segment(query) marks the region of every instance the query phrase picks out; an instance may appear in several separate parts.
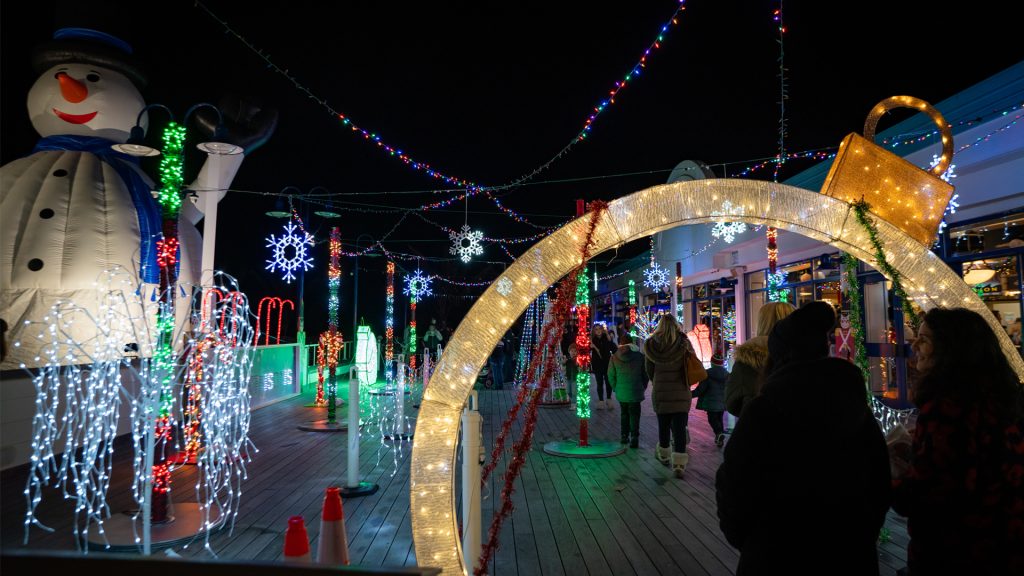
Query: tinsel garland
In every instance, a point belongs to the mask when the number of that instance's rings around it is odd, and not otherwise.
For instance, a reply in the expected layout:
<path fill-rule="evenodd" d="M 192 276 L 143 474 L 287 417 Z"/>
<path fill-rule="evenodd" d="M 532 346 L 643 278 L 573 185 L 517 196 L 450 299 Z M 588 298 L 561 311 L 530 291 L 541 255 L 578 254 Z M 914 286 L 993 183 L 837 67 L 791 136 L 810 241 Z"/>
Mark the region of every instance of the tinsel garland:
<path fill-rule="evenodd" d="M 539 351 L 559 347 L 564 328 L 570 317 L 579 278 L 584 273 L 595 242 L 594 233 L 607 207 L 607 202 L 595 201 L 588 205 L 592 214 L 581 248 L 581 262 L 565 277 L 556 290 L 557 300 L 552 307 L 553 321 L 545 326 L 538 347 L 538 352 L 534 355 L 527 373 L 536 373 L 537 369 L 542 367 L 537 389 L 520 385 L 516 402 L 509 412 L 496 439 L 490 459 L 482 471 L 481 477 L 484 484 L 495 468 L 504 449 L 505 441 L 528 394 L 530 395 L 525 415 L 522 437 L 513 444 L 512 455 L 505 473 L 500 506 L 492 518 L 487 541 L 483 546 L 474 574 L 478 576 L 488 573 L 488 565 L 498 545 L 498 536 L 504 521 L 512 512 L 512 496 L 514 485 L 532 445 L 532 439 L 536 425 L 538 405 L 550 382 L 558 355 L 553 353 L 545 354 Z"/>
<path fill-rule="evenodd" d="M 862 297 L 860 291 L 859 281 L 857 277 L 857 268 L 858 260 L 848 253 L 843 253 L 842 262 L 847 284 L 850 301 L 850 311 L 849 315 L 851 332 L 855 348 L 855 365 L 862 371 L 866 389 L 870 381 L 869 367 L 864 339 L 864 334 L 862 320 Z"/>
<path fill-rule="evenodd" d="M 854 209 L 857 220 L 866 230 L 873 248 L 877 264 L 880 270 L 892 283 L 894 292 L 902 301 L 904 312 L 911 321 L 912 326 L 917 327 L 919 323 L 919 318 L 909 297 L 902 286 L 900 273 L 889 263 L 886 257 L 874 222 L 867 214 L 871 205 L 862 200 L 853 204 Z"/>

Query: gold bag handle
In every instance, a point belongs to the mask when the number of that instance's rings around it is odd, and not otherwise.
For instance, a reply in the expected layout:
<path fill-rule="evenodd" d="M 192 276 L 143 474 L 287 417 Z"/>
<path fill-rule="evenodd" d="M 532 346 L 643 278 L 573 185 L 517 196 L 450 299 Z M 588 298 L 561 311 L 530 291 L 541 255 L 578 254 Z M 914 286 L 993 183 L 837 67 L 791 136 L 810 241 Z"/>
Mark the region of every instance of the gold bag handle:
<path fill-rule="evenodd" d="M 877 124 L 880 118 L 891 109 L 904 107 L 917 109 L 928 115 L 940 129 L 942 145 L 942 153 L 937 164 L 929 172 L 938 177 L 946 171 L 951 161 L 953 153 L 953 142 L 951 130 L 941 113 L 927 102 L 915 97 L 902 95 L 889 97 L 873 107 L 866 119 L 863 132 L 865 139 L 873 141 Z"/>

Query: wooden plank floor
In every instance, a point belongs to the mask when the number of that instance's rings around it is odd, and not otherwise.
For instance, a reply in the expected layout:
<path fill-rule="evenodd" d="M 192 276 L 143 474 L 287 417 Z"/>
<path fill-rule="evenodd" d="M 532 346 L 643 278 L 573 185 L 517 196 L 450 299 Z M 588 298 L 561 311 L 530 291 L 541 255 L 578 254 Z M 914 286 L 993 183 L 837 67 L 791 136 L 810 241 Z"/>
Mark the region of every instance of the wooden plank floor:
<path fill-rule="evenodd" d="M 577 437 L 579 423 L 569 408 L 541 408 L 534 443 L 513 496 L 514 512 L 505 522 L 490 573 L 497 575 L 619 575 L 638 574 L 733 575 L 738 555 L 719 532 L 715 510 L 714 473 L 722 459 L 703 411 L 690 412 L 690 462 L 684 479 L 677 479 L 653 458 L 657 422 L 647 400 L 642 407 L 641 448 L 607 459 L 568 459 L 543 453 L 544 442 Z M 287 518 L 303 514 L 314 549 L 319 530 L 321 501 L 325 487 L 345 483 L 347 434 L 325 434 L 298 431 L 296 425 L 323 415 L 302 405 L 310 399 L 297 397 L 254 411 L 250 436 L 260 451 L 249 465 L 241 506 L 234 528 L 217 532 L 210 539 L 211 552 L 198 543 L 174 551 L 184 556 L 207 557 L 214 552 L 222 559 L 280 560 Z M 363 479 L 381 486 L 373 496 L 345 500 L 344 510 L 352 562 L 368 566 L 415 565 L 408 501 L 410 443 L 383 442 L 365 429 L 360 445 L 360 468 Z M 5 470 L 0 477 L 0 545 L 4 549 L 23 548 L 25 500 L 23 494 L 26 469 Z M 70 507 L 55 490 L 47 493 L 38 514 L 54 533 L 32 528 L 27 549 L 75 549 L 70 526 Z M 486 448 L 491 446 L 515 397 L 515 392 L 482 390 L 479 396 Z M 905 564 L 907 538 L 904 520 L 892 514 L 887 522 L 890 539 L 879 548 L 881 574 L 891 576 Z M 119 447 L 109 495 L 112 510 L 130 509 L 130 448 Z M 618 439 L 618 404 L 612 409 L 594 410 L 589 429 L 593 439 Z M 502 487 L 503 460 L 483 489 L 482 513 L 485 536 Z M 195 467 L 185 467 L 174 472 L 175 501 L 187 502 L 194 498 Z M 799 536 L 795 534 L 792 554 L 795 569 L 799 569 Z M 521 433 L 521 421 L 513 426 L 513 437 Z"/>

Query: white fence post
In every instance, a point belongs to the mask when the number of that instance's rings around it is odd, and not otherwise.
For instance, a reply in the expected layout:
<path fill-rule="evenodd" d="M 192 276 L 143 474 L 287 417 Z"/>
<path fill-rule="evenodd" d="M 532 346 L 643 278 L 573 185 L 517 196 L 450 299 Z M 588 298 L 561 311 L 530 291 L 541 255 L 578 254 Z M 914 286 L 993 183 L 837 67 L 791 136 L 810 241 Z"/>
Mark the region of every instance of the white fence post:
<path fill-rule="evenodd" d="M 481 525 L 481 467 L 484 457 L 484 451 L 482 439 L 482 418 L 477 409 L 477 392 L 473 391 L 462 416 L 462 440 L 463 444 L 462 463 L 462 491 L 463 553 L 468 572 L 473 573 L 480 555 L 482 542 Z"/>

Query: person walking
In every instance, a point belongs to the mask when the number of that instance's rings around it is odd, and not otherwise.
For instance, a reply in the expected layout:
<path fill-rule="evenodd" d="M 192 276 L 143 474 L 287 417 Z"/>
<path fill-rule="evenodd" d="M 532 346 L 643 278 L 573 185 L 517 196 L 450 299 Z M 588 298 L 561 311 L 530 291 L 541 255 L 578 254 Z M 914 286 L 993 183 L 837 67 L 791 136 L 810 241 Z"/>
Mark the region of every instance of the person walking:
<path fill-rule="evenodd" d="M 735 349 L 732 370 L 726 383 L 725 401 L 728 412 L 736 417 L 740 417 L 744 406 L 758 394 L 765 367 L 769 359 L 768 337 L 775 324 L 793 312 L 795 307 L 785 302 L 771 302 L 763 305 L 759 311 L 757 323 L 757 335 Z"/>
<path fill-rule="evenodd" d="M 764 574 L 838 574 L 856 576 L 879 574 L 877 540 L 891 501 L 890 468 L 884 436 L 868 404 L 863 376 L 857 367 L 842 359 L 828 357 L 829 339 L 835 324 L 835 310 L 825 302 L 810 302 L 776 324 L 768 337 L 769 364 L 763 390 L 746 405 L 727 446 L 715 480 L 717 511 L 721 529 L 728 542 L 741 551 L 736 576 Z M 799 533 L 800 554 L 785 553 Z"/>
<path fill-rule="evenodd" d="M 504 352 L 506 344 L 504 335 L 496 344 L 489 358 L 489 369 L 492 381 L 493 390 L 502 390 L 504 381 Z"/>
<path fill-rule="evenodd" d="M 692 400 L 691 386 L 708 376 L 697 358 L 689 341 L 672 315 L 661 316 L 655 332 L 644 342 L 645 370 L 652 383 L 652 404 L 658 419 L 659 438 L 655 453 L 656 459 L 666 466 L 671 465 L 676 478 L 682 478 L 689 459 L 686 449 L 687 443 L 687 419 Z"/>
<path fill-rule="evenodd" d="M 716 446 L 722 447 L 725 441 L 724 415 L 725 411 L 725 388 L 729 373 L 724 366 L 724 359 L 719 349 L 711 357 L 711 366 L 707 371 L 708 377 L 701 381 L 693 393 L 698 399 L 696 405 L 697 409 L 706 411 L 708 422 L 714 434 Z"/>
<path fill-rule="evenodd" d="M 894 477 L 893 510 L 907 518 L 909 575 L 914 576 L 944 574 L 970 574 L 980 576 L 1024 574 L 1024 395 L 1019 379 L 1001 349 L 993 328 L 976 312 L 962 308 L 944 309 L 934 308 L 925 314 L 912 348 L 920 377 L 912 388 L 912 400 L 919 410 L 911 439 L 890 443 Z"/>
<path fill-rule="evenodd" d="M 612 390 L 608 380 L 608 369 L 611 356 L 617 348 L 612 342 L 604 325 L 600 323 L 595 323 L 592 328 L 590 345 L 591 351 L 590 371 L 595 377 L 598 400 L 597 407 L 601 409 L 609 407 L 612 394 Z M 608 399 L 606 403 L 605 397 L 606 391 Z"/>
<path fill-rule="evenodd" d="M 632 337 L 627 334 L 622 337 L 622 342 L 609 361 L 608 380 L 620 405 L 620 422 L 621 444 L 627 444 L 632 448 L 639 448 L 639 429 L 642 403 L 647 385 L 644 356 L 633 342 Z"/>
<path fill-rule="evenodd" d="M 431 319 L 430 325 L 423 337 L 424 350 L 429 350 L 432 356 L 436 356 L 438 346 L 442 345 L 444 341 L 443 335 L 438 328 L 436 319 Z"/>

